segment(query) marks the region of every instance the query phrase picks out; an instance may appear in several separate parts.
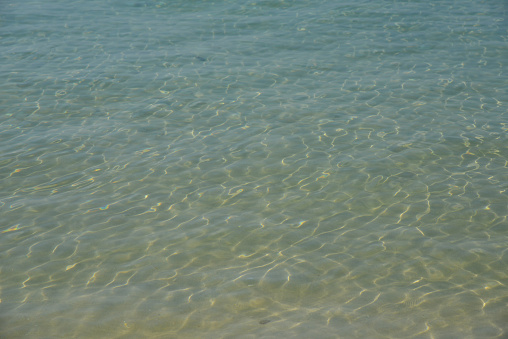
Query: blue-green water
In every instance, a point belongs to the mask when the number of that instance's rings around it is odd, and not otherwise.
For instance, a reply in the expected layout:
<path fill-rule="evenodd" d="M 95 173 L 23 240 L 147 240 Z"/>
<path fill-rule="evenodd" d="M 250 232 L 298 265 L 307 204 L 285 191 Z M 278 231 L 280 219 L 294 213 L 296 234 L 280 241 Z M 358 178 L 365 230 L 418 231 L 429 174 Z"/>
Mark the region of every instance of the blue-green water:
<path fill-rule="evenodd" d="M 508 336 L 508 160 L 508 7 L 504 1 L 459 0 L 425 1 L 268 0 L 264 1 L 8 0 L 0 4 L 0 338 L 394 338 L 502 338 Z"/>

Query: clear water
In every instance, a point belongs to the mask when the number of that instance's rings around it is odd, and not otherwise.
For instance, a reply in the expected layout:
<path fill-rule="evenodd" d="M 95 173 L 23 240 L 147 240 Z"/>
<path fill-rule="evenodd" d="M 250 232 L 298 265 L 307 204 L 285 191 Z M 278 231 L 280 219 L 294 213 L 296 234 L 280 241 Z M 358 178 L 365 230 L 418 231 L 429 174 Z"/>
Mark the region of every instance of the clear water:
<path fill-rule="evenodd" d="M 508 336 L 508 246 L 508 7 L 505 1 L 458 0 L 428 1 L 298 0 L 232 1 L 146 0 L 1 1 L 0 5 L 0 334 L 1 338 L 418 338 L 500 338 Z"/>

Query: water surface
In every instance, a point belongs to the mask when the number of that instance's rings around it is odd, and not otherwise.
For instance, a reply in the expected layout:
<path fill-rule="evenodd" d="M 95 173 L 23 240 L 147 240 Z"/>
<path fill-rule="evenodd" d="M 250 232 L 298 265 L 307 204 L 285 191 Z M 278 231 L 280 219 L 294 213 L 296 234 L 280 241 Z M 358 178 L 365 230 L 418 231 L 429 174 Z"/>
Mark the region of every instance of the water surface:
<path fill-rule="evenodd" d="M 508 333 L 508 155 L 507 8 L 502 1 L 459 0 L 431 1 L 211 1 L 29 0 L 0 3 L 0 337 L 5 338 L 278 338 L 503 338 Z"/>

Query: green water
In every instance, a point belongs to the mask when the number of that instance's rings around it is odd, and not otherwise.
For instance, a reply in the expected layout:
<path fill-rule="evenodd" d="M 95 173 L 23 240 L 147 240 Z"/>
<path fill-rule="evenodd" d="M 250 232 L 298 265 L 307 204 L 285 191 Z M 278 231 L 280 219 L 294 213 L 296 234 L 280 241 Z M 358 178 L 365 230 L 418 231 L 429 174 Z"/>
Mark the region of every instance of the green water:
<path fill-rule="evenodd" d="M 507 7 L 500 1 L 233 1 L 2 1 L 0 10 L 0 338 L 368 338 L 504 338 L 508 330 L 508 148 Z"/>

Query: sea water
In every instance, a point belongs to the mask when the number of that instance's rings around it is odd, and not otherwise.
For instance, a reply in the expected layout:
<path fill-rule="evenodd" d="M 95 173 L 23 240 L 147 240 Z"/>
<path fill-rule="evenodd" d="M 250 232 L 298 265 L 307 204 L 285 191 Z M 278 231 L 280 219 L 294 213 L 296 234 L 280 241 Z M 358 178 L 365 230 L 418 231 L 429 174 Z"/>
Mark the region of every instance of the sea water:
<path fill-rule="evenodd" d="M 500 338 L 508 336 L 508 7 L 505 1 L 459 0 L 353 0 L 219 0 L 7 0 L 0 3 L 0 330 L 1 338 L 357 338 Z"/>

